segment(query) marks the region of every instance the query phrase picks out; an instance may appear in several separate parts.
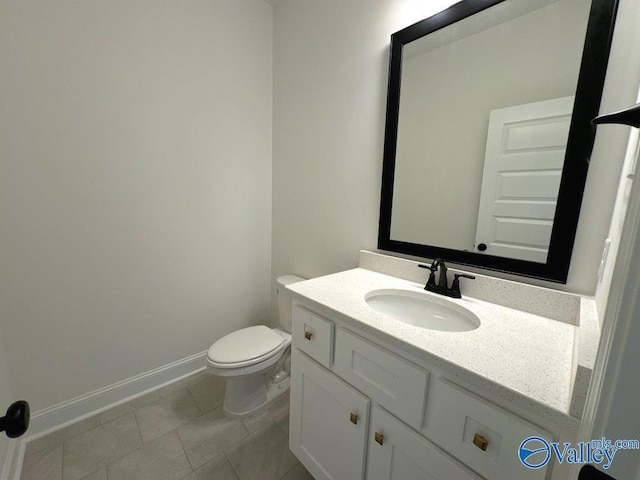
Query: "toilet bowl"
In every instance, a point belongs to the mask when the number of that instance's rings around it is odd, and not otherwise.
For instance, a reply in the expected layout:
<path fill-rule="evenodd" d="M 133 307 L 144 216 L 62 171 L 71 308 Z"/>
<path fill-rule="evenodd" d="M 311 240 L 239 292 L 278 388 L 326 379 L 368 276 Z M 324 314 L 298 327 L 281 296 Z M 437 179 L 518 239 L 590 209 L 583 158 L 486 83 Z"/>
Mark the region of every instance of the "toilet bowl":
<path fill-rule="evenodd" d="M 216 341 L 209 349 L 207 355 L 207 373 L 226 378 L 223 412 L 227 417 L 240 418 L 254 415 L 265 408 L 289 389 L 289 362 L 291 339 L 291 298 L 284 289 L 286 285 L 304 280 L 303 278 L 292 275 L 277 278 L 278 315 L 280 323 L 280 328 L 271 328 L 261 325 L 244 328 L 233 332 Z"/>

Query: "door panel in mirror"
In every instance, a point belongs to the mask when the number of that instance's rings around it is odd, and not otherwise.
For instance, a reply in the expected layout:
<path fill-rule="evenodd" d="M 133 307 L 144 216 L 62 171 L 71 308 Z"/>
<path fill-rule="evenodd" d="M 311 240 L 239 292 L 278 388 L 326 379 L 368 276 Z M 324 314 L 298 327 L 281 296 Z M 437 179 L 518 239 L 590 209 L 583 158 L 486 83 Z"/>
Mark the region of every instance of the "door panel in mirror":
<path fill-rule="evenodd" d="M 547 258 L 566 148 L 573 101 L 573 96 L 491 111 L 490 117 L 480 196 L 475 245 L 486 243 L 486 254 L 545 263 Z"/>

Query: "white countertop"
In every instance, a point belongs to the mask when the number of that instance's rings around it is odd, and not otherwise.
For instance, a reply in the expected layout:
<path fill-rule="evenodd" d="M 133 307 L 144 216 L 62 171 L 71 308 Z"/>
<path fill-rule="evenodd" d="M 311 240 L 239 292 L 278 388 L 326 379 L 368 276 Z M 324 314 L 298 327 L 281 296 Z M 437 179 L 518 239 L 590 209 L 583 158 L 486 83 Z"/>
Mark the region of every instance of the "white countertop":
<path fill-rule="evenodd" d="M 298 297 L 337 313 L 346 322 L 438 367 L 442 368 L 509 401 L 514 401 L 540 415 L 559 422 L 575 425 L 576 419 L 570 416 L 571 399 L 575 372 L 574 351 L 579 334 L 579 326 L 468 297 L 447 300 L 468 309 L 480 318 L 481 326 L 475 330 L 464 332 L 437 331 L 409 325 L 393 319 L 375 310 L 365 302 L 365 295 L 374 289 L 403 289 L 442 299 L 446 298 L 423 290 L 424 285 L 368 270 L 358 268 L 286 286 Z"/>

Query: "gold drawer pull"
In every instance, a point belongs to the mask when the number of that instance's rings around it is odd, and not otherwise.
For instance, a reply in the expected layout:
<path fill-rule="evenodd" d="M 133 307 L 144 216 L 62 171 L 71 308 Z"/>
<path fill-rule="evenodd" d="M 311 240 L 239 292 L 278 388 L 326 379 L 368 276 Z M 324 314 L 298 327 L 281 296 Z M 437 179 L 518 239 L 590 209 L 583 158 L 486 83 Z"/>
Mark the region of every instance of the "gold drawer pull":
<path fill-rule="evenodd" d="M 376 442 L 381 445 L 383 445 L 384 435 L 376 431 L 374 437 Z"/>
<path fill-rule="evenodd" d="M 473 444 L 479 448 L 483 451 L 486 451 L 489 443 L 488 439 L 487 439 L 483 436 L 477 433 L 475 433 L 473 441 Z"/>
<path fill-rule="evenodd" d="M 304 335 L 306 340 L 310 341 L 312 337 L 312 333 L 308 331 L 307 332 L 306 330 Z"/>
<path fill-rule="evenodd" d="M 351 413 L 350 416 L 350 421 L 355 425 L 357 425 L 358 421 L 358 415 L 354 413 Z"/>

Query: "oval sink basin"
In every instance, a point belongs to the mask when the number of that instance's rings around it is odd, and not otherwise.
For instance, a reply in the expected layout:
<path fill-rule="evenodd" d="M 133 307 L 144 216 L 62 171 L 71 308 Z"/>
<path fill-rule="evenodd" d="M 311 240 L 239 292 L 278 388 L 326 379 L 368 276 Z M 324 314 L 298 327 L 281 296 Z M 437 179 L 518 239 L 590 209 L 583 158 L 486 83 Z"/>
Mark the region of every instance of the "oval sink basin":
<path fill-rule="evenodd" d="M 366 303 L 376 310 L 406 324 L 434 330 L 454 332 L 470 331 L 479 327 L 481 322 L 477 316 L 465 308 L 446 300 L 432 297 L 422 293 L 402 290 L 376 290 L 368 293 L 365 297 Z"/>

